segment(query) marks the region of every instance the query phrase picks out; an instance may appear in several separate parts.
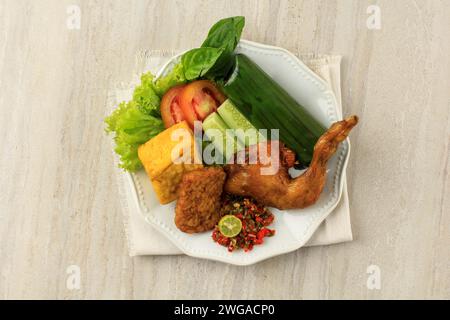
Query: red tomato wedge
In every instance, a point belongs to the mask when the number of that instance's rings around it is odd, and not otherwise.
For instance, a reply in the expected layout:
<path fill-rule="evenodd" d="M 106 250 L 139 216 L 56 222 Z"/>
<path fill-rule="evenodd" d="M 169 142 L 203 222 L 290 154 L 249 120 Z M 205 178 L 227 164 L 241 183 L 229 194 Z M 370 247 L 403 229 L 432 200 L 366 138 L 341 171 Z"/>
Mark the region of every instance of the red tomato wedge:
<path fill-rule="evenodd" d="M 184 120 L 184 116 L 180 106 L 180 95 L 183 90 L 186 86 L 181 84 L 180 86 L 176 86 L 172 88 L 167 92 L 166 92 L 161 101 L 160 109 L 161 111 L 161 116 L 165 127 L 168 128 Z"/>
<path fill-rule="evenodd" d="M 203 121 L 207 116 L 216 111 L 219 106 L 226 100 L 226 97 L 215 87 L 213 83 L 207 80 L 199 80 L 186 85 L 179 97 L 179 103 L 185 119 L 193 129 L 195 121 Z"/>

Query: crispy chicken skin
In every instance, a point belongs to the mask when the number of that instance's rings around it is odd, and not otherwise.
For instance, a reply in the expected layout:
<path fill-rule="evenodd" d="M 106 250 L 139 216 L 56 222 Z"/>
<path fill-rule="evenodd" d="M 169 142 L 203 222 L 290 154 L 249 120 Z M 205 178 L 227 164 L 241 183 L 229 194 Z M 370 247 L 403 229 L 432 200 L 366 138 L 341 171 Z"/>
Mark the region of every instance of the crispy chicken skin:
<path fill-rule="evenodd" d="M 280 144 L 280 156 L 272 156 L 270 143 L 263 142 L 256 146 L 258 152 L 263 148 L 267 148 L 267 154 L 273 166 L 273 161 L 279 161 L 279 169 L 275 174 L 269 175 L 261 175 L 261 168 L 269 165 L 255 164 L 233 164 L 229 164 L 225 166 L 228 178 L 225 184 L 225 191 L 232 194 L 252 197 L 260 203 L 269 206 L 284 210 L 285 209 L 304 208 L 314 204 L 318 199 L 324 187 L 326 179 L 327 162 L 336 151 L 339 143 L 345 140 L 352 128 L 357 124 L 358 120 L 357 116 L 351 116 L 345 120 L 334 123 L 327 132 L 320 137 L 315 146 L 312 160 L 309 168 L 300 176 L 294 179 L 290 177 L 288 170 L 292 165 L 292 151 Z"/>
<path fill-rule="evenodd" d="M 192 171 L 184 174 L 179 189 L 179 196 L 176 208 L 175 223 L 180 230 L 187 233 L 197 233 L 212 230 L 220 220 L 221 198 L 224 183 L 226 175 L 222 168 L 218 167 L 210 167 Z"/>

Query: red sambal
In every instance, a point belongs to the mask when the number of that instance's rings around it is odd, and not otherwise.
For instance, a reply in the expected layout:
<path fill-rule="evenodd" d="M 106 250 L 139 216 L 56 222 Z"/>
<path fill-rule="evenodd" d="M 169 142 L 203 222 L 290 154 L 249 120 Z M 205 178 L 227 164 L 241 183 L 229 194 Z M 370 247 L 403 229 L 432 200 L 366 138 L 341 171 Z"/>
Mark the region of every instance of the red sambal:
<path fill-rule="evenodd" d="M 246 252 L 252 250 L 255 245 L 259 245 L 264 243 L 264 238 L 273 236 L 275 234 L 275 230 L 267 228 L 274 220 L 274 215 L 264 206 L 260 205 L 254 200 L 250 198 L 245 198 L 226 195 L 224 201 L 222 213 L 222 216 L 229 215 L 233 215 L 240 219 L 242 223 L 242 230 L 238 235 L 232 238 L 226 237 L 221 233 L 217 224 L 213 231 L 212 236 L 213 240 L 223 246 L 227 247 L 229 252 L 231 252 L 237 249 L 242 249 Z"/>

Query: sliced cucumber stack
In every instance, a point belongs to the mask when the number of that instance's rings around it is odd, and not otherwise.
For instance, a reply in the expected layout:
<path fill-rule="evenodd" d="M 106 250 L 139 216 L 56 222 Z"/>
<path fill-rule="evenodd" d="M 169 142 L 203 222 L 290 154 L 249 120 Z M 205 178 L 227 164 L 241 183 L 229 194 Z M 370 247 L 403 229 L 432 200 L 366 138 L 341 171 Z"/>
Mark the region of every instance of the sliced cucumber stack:
<path fill-rule="evenodd" d="M 244 149 L 244 145 L 237 139 L 230 129 L 222 119 L 218 113 L 213 113 L 204 120 L 202 125 L 205 132 L 214 147 L 216 152 L 220 153 L 220 155 L 214 152 L 210 152 L 209 148 L 207 154 L 214 154 L 214 163 L 225 163 L 229 159 L 237 152 Z M 213 147 L 211 145 L 207 148 Z"/>
<path fill-rule="evenodd" d="M 222 155 L 224 160 L 227 160 L 237 152 L 242 150 L 246 147 L 257 143 L 266 139 L 259 132 L 228 99 L 218 108 L 218 110 L 207 117 L 203 122 L 203 129 L 217 151 Z"/>
<path fill-rule="evenodd" d="M 243 145 L 247 146 L 252 145 L 265 140 L 265 137 L 259 133 L 259 132 L 245 117 L 233 104 L 230 100 L 226 100 L 218 109 L 217 111 L 220 116 L 228 127 L 236 130 L 236 135 Z"/>

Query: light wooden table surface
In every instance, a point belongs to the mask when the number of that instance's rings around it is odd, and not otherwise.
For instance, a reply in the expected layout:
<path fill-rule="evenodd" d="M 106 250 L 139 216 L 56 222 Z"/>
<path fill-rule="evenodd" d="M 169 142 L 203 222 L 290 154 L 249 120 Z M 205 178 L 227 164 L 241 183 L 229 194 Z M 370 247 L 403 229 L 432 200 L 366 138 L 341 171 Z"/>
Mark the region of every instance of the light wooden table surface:
<path fill-rule="evenodd" d="M 49 0 L 31 1 L 1 0 L 0 5 L 0 289 L 0 298 L 141 298 L 225 298 L 276 298 L 280 299 L 319 298 L 450 298 L 450 172 L 449 167 L 450 111 L 450 7 L 447 0 L 412 1 L 406 0 L 359 1 L 355 0 L 289 1 L 115 1 Z M 245 268 L 186 257 L 128 257 L 109 140 L 103 130 L 107 91 L 118 82 L 131 80 L 136 53 L 142 49 L 185 49 L 200 45 L 209 27 L 220 18 L 240 14 L 248 18 L 243 38 L 284 47 L 291 51 L 342 54 L 344 58 L 342 70 L 344 115 L 359 114 L 361 123 L 351 136 L 353 150 L 348 170 L 351 210 L 355 241 L 339 245 L 304 249 Z M 81 30 L 68 30 L 66 9 L 74 3 L 81 9 Z M 369 30 L 366 25 L 368 7 L 377 4 L 381 11 L 381 30 Z M 66 283 L 69 265 L 80 266 L 81 286 L 79 290 L 69 290 Z M 368 290 L 369 265 L 378 266 L 381 278 L 381 289 Z"/>

